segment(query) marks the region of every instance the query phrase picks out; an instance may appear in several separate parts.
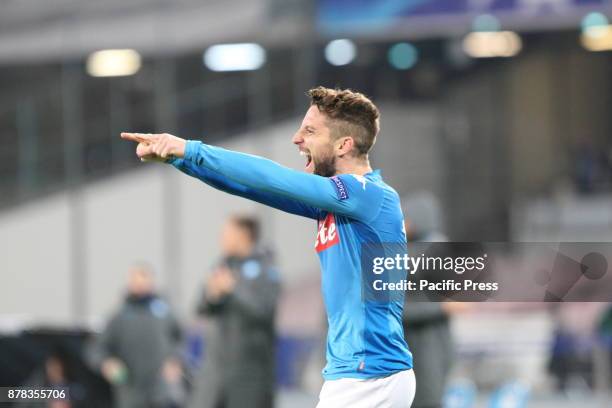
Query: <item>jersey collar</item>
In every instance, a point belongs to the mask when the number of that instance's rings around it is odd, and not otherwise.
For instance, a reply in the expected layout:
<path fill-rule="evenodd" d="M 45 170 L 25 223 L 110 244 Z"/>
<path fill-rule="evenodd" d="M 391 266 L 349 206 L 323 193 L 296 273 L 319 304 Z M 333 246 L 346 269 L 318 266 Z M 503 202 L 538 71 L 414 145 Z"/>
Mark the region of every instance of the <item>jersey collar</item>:
<path fill-rule="evenodd" d="M 382 179 L 382 171 L 379 169 L 374 169 L 373 171 L 365 174 L 364 176 L 370 178 Z"/>

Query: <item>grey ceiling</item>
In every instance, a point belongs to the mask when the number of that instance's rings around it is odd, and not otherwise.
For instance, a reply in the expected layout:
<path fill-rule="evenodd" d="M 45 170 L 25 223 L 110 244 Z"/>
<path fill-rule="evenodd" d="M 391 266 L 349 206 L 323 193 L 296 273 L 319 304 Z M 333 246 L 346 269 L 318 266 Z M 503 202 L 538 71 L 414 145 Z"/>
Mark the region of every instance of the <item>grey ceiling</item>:
<path fill-rule="evenodd" d="M 106 48 L 134 48 L 146 55 L 170 54 L 192 49 L 199 49 L 214 42 L 254 40 L 269 43 L 289 42 L 299 39 L 305 24 L 297 9 L 304 6 L 302 0 L 127 0 L 0 0 L 0 63 L 80 58 L 94 50 Z"/>

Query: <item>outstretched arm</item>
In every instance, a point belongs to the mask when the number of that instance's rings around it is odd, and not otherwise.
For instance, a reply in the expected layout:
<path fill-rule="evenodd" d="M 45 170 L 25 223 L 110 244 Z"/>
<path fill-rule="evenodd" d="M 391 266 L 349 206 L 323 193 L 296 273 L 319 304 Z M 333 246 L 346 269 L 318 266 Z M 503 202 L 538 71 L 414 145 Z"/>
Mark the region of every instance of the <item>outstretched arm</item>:
<path fill-rule="evenodd" d="M 191 162 L 184 159 L 175 158 L 169 161 L 174 167 L 187 174 L 199 179 L 214 188 L 234 195 L 249 199 L 274 208 L 290 213 L 314 219 L 318 218 L 318 210 L 315 208 L 291 199 L 259 190 L 243 185 L 205 167 L 198 166 Z"/>
<path fill-rule="evenodd" d="M 171 135 L 149 135 L 122 133 L 123 138 L 139 142 L 137 153 L 142 160 L 150 160 L 165 161 L 169 158 L 179 157 L 199 169 L 205 169 L 219 174 L 241 185 L 282 198 L 293 200 L 308 206 L 349 216 L 353 218 L 368 220 L 376 216 L 383 198 L 383 193 L 380 187 L 373 185 L 366 191 L 366 180 L 349 175 L 342 175 L 330 178 L 299 172 L 285 167 L 265 158 L 232 151 L 204 144 L 197 141 L 186 141 Z"/>
<path fill-rule="evenodd" d="M 318 219 L 318 209 L 288 198 L 252 188 L 232 180 L 220 173 L 211 170 L 205 167 L 196 165 L 192 162 L 184 159 L 185 140 L 168 134 L 158 135 L 154 134 L 122 133 L 121 138 L 138 142 L 137 155 L 143 161 L 156 161 L 169 163 L 179 170 L 202 181 L 212 187 L 231 194 L 252 200 L 271 207 L 290 213 L 314 219 Z"/>

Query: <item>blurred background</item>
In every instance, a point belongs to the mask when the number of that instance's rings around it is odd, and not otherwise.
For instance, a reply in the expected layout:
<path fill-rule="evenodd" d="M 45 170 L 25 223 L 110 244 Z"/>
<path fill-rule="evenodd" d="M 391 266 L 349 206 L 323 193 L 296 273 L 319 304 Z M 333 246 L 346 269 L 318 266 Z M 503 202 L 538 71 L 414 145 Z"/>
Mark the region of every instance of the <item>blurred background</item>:
<path fill-rule="evenodd" d="M 312 248 L 316 231 L 314 223 L 219 192 L 166 166 L 139 163 L 132 144 L 119 140 L 120 131 L 165 132 L 271 158 L 299 170 L 305 164 L 290 141 L 309 103 L 304 92 L 315 85 L 356 89 L 369 95 L 382 110 L 381 134 L 370 159 L 408 204 L 405 215 L 416 225 L 454 241 L 611 241 L 612 225 L 612 0 L 133 0 L 128 1 L 52 0 L 0 0 L 0 386 L 21 385 L 59 347 L 94 385 L 88 398 L 104 401 L 108 393 L 102 380 L 79 357 L 89 340 L 101 331 L 125 294 L 128 269 L 136 262 L 147 262 L 155 272 L 159 291 L 172 307 L 185 331 L 183 353 L 190 371 L 197 371 L 207 327 L 194 311 L 207 273 L 220 255 L 219 236 L 225 218 L 237 213 L 251 213 L 262 221 L 262 241 L 274 251 L 283 286 L 276 315 L 277 407 L 315 406 L 321 382 L 326 324 L 320 293 L 318 261 Z M 450 314 L 454 356 L 444 406 L 609 407 L 611 403 L 610 335 L 612 323 L 607 303 L 573 303 L 565 304 L 474 304 Z"/>

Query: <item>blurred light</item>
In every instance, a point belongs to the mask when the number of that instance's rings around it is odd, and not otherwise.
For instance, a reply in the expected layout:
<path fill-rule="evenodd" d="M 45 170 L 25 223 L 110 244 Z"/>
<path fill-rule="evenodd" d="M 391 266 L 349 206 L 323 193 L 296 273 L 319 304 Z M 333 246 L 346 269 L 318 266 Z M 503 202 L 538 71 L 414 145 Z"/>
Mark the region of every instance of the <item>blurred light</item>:
<path fill-rule="evenodd" d="M 211 71 L 246 71 L 259 69 L 266 61 L 266 53 L 261 45 L 253 43 L 237 43 L 233 44 L 224 44 L 214 45 L 208 48 L 205 52 L 203 58 L 205 64 Z"/>
<path fill-rule="evenodd" d="M 347 39 L 337 39 L 329 42 L 325 48 L 325 56 L 327 61 L 332 65 L 339 66 L 346 65 L 352 62 L 355 58 L 357 54 L 357 49 L 355 44 L 351 40 Z"/>
<path fill-rule="evenodd" d="M 474 58 L 512 57 L 519 53 L 522 48 L 522 42 L 520 37 L 517 33 L 509 31 L 502 31 L 498 32 L 473 32 L 467 35 L 463 41 L 463 48 L 466 54 Z"/>
<path fill-rule="evenodd" d="M 478 15 L 473 21 L 472 26 L 472 31 L 483 32 L 489 32 L 498 31 L 501 29 L 501 25 L 499 21 L 495 16 L 488 14 Z"/>
<path fill-rule="evenodd" d="M 584 48 L 590 51 L 608 51 L 612 50 L 612 25 L 608 25 L 604 26 L 592 26 L 584 30 L 581 36 L 581 42 Z"/>
<path fill-rule="evenodd" d="M 137 51 L 130 49 L 110 49 L 94 52 L 87 57 L 86 68 L 89 75 L 96 77 L 106 77 L 127 76 L 132 75 L 139 71 L 141 64 L 141 56 Z"/>
<path fill-rule="evenodd" d="M 414 45 L 407 43 L 399 43 L 394 45 L 389 49 L 388 56 L 389 63 L 395 68 L 399 70 L 407 70 L 413 67 L 417 63 L 418 59 L 418 53 L 417 49 Z"/>
<path fill-rule="evenodd" d="M 593 12 L 586 15 L 583 19 L 581 25 L 583 31 L 593 27 L 604 26 L 610 25 L 609 24 L 608 18 L 603 14 L 599 12 Z"/>

